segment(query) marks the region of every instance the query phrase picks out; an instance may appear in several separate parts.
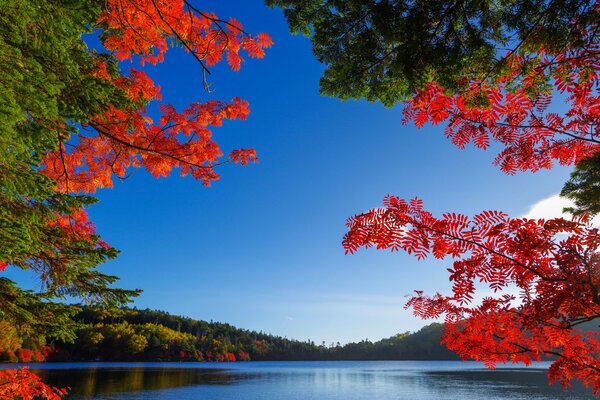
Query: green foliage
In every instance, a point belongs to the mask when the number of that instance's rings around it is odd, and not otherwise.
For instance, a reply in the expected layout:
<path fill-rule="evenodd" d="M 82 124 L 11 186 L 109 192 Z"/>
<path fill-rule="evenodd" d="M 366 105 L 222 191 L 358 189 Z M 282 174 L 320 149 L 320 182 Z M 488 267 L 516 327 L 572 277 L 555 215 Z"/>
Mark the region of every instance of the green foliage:
<path fill-rule="evenodd" d="M 0 321 L 0 331 L 3 333 L 0 336 L 0 348 L 2 351 L 13 352 L 13 353 L 17 350 L 22 347 L 22 340 L 19 336 L 17 330 L 14 325 L 11 324 L 7 321 Z"/>
<path fill-rule="evenodd" d="M 339 349 L 337 357 L 341 359 L 396 360 L 457 360 L 458 356 L 455 353 L 440 345 L 443 324 L 433 323 L 412 334 L 408 332 L 401 334 L 373 343 L 366 341 L 355 343 L 351 343 Z"/>
<path fill-rule="evenodd" d="M 55 342 L 54 360 L 159 361 L 226 361 L 231 354 L 238 360 L 247 358 L 255 360 L 437 360 L 458 359 L 454 353 L 440 345 L 442 324 L 432 324 L 414 333 L 406 333 L 376 342 L 364 341 L 343 345 L 317 345 L 313 342 L 293 340 L 264 333 L 240 329 L 226 323 L 200 321 L 172 315 L 160 311 L 123 308 L 114 313 L 100 308 L 83 306 L 74 318 L 78 324 L 76 341 L 72 343 Z"/>
<path fill-rule="evenodd" d="M 574 207 L 565 208 L 564 211 L 569 212 L 575 215 L 579 215 L 584 213 L 594 215 L 600 213 L 600 152 L 596 152 L 593 156 L 583 160 L 577 165 L 575 171 L 571 173 L 571 177 L 565 184 L 560 195 L 571 200 L 575 203 Z"/>
<path fill-rule="evenodd" d="M 90 74 L 99 59 L 106 60 L 113 58 L 109 55 L 102 55 L 90 50 L 82 39 L 82 35 L 92 33 L 101 11 L 101 3 L 87 0 L 58 0 L 33 2 L 25 0 L 3 0 L 0 9 L 0 53 L 3 61 L 0 65 L 0 86 L 3 91 L 0 107 L 3 117 L 0 126 L 3 137 L 23 128 L 23 121 L 29 121 L 28 132 L 31 136 L 26 143 L 29 149 L 34 148 L 42 153 L 49 148 L 55 149 L 59 139 L 50 125 L 65 119 L 79 123 L 86 123 L 89 117 L 102 110 L 110 103 L 122 104 L 125 98 L 119 90 L 105 81 Z M 24 139 L 14 137 L 18 142 Z"/>
<path fill-rule="evenodd" d="M 534 54 L 541 48 L 577 47 L 581 45 L 579 34 L 571 29 L 571 21 L 575 18 L 584 23 L 598 17 L 589 1 L 466 0 L 462 1 L 350 0 L 265 0 L 269 6 L 282 8 L 293 33 L 301 33 L 311 38 L 315 55 L 327 67 L 321 80 L 321 93 L 345 99 L 362 98 L 389 106 L 411 97 L 417 89 L 421 88 L 434 77 L 436 82 L 449 91 L 459 91 L 467 81 L 464 77 L 479 79 L 486 77 L 493 79 L 501 75 L 506 66 L 497 62 L 498 56 L 506 52 L 506 47 Z"/>
<path fill-rule="evenodd" d="M 117 255 L 116 250 L 98 249 L 95 243 L 73 242 L 63 237 L 58 227 L 48 225 L 59 215 L 64 215 L 95 202 L 95 198 L 56 193 L 54 182 L 37 171 L 42 157 L 48 152 L 54 150 L 76 129 L 75 124 L 85 123 L 90 115 L 105 108 L 110 102 L 123 103 L 124 96 L 112 85 L 89 74 L 98 57 L 107 58 L 88 50 L 81 36 L 90 32 L 100 12 L 99 4 L 92 1 L 67 0 L 34 2 L 22 0 L 1 3 L 0 11 L 0 89 L 3 94 L 0 98 L 0 210 L 0 260 L 24 269 L 33 268 L 56 295 L 85 295 L 88 288 L 115 280 L 92 271 L 98 264 Z M 68 273 L 52 276 L 50 271 L 58 274 L 55 267 L 57 263 L 70 266 Z M 122 293 L 107 297 L 111 300 L 123 300 L 126 296 Z M 99 289 L 92 297 L 101 297 L 105 291 Z"/>
<path fill-rule="evenodd" d="M 67 305 L 54 303 L 47 301 L 47 296 L 37 294 L 30 291 L 24 291 L 16 287 L 13 282 L 5 278 L 0 278 L 0 321 L 6 322 L 15 327 L 21 339 L 34 338 L 41 338 L 56 339 L 67 342 L 73 342 L 75 338 L 74 329 L 76 324 L 72 317 L 77 313 L 78 309 Z"/>
<path fill-rule="evenodd" d="M 38 275 L 43 285 L 43 293 L 38 295 L 20 290 L 6 280 L 0 281 L 0 318 L 15 323 L 23 336 L 36 333 L 67 340 L 74 339 L 73 324 L 69 318 L 70 312 L 65 306 L 48 303 L 51 298 L 71 296 L 103 304 L 123 304 L 139 292 L 110 287 L 118 278 L 98 272 L 97 266 L 119 253 L 114 249 L 102 246 L 100 238 L 94 235 L 84 238 L 67 234 L 56 221 L 96 202 L 92 197 L 58 193 L 53 181 L 39 172 L 42 156 L 54 150 L 93 115 L 112 104 L 125 104 L 126 96 L 113 85 L 91 74 L 97 60 L 110 60 L 113 56 L 100 54 L 89 49 L 82 39 L 82 35 L 92 33 L 102 5 L 96 1 L 68 0 L 36 1 L 22 0 L 0 1 L 0 156 L 0 262 L 19 268 L 31 270 Z"/>
<path fill-rule="evenodd" d="M 138 292 L 109 288 L 109 285 L 118 279 L 100 272 L 95 268 L 108 259 L 114 258 L 118 253 L 115 249 L 98 246 L 99 237 L 92 237 L 92 240 L 74 240 L 65 234 L 60 227 L 52 224 L 59 215 L 66 215 L 83 206 L 96 202 L 92 197 L 62 194 L 54 191 L 52 182 L 25 163 L 3 163 L 0 159 L 0 243 L 0 260 L 5 260 L 13 266 L 32 270 L 40 276 L 47 294 L 60 297 L 69 296 L 81 297 L 91 301 L 122 304 L 131 296 Z"/>

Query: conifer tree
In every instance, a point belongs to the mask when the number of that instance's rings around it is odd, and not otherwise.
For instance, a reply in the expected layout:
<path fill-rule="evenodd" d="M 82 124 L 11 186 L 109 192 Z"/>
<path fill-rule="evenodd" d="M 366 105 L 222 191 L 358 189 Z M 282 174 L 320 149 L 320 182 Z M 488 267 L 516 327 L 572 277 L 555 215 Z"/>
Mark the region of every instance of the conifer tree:
<path fill-rule="evenodd" d="M 41 293 L 24 292 L 4 278 L 0 283 L 0 318 L 17 327 L 67 339 L 73 336 L 72 324 L 67 322 L 71 309 L 48 301 L 73 297 L 98 305 L 115 306 L 124 304 L 140 292 L 113 287 L 117 277 L 105 274 L 98 269 L 102 263 L 115 257 L 119 252 L 102 240 L 85 210 L 97 200 L 90 195 L 100 188 L 112 187 L 113 179 L 123 179 L 131 168 L 144 168 L 156 177 L 165 176 L 176 170 L 208 185 L 219 177 L 215 167 L 228 162 L 244 164 L 258 160 L 253 149 L 235 149 L 226 157 L 212 137 L 211 127 L 218 127 L 226 120 L 245 119 L 249 112 L 248 103 L 238 97 L 228 102 L 213 100 L 193 103 L 180 112 L 167 103 L 160 103 L 161 115 L 155 123 L 145 109 L 153 101 L 161 101 L 160 87 L 147 76 L 144 69 L 163 60 L 170 47 L 181 47 L 196 60 L 207 87 L 210 67 L 225 60 L 234 71 L 241 67 L 243 53 L 256 58 L 263 57 L 272 40 L 265 34 L 249 35 L 235 19 L 223 20 L 186 0 L 109 0 L 100 2 L 91 0 L 0 0 L 0 199 L 0 270 L 19 268 L 32 271 L 42 282 Z M 57 398 L 63 391 L 46 387 L 28 370 L 0 373 L 0 398 L 32 399 L 37 396 Z M 88 46 L 85 37 L 99 39 L 100 45 Z"/>

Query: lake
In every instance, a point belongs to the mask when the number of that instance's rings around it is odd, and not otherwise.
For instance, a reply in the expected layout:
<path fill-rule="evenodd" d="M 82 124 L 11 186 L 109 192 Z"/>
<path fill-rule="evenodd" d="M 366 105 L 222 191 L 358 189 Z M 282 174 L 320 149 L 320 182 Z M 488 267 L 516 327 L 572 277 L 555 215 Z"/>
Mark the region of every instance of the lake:
<path fill-rule="evenodd" d="M 539 363 L 531 368 L 503 366 L 494 371 L 487 370 L 480 363 L 445 361 L 378 361 L 333 362 L 249 362 L 227 363 L 76 363 L 30 364 L 47 382 L 57 386 L 71 386 L 70 399 L 107 399 L 122 400 L 145 399 L 170 400 L 200 399 L 205 400 L 412 400 L 453 400 L 562 399 L 594 399 L 589 391 L 577 385 L 565 392 L 559 385 L 547 386 L 546 370 L 550 363 Z"/>

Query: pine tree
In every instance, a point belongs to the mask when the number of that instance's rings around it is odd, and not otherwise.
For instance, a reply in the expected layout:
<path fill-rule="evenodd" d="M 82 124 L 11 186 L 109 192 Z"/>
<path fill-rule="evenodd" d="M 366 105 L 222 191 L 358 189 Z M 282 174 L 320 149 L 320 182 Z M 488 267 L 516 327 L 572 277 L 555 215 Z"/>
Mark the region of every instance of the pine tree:
<path fill-rule="evenodd" d="M 236 19 L 222 20 L 212 13 L 202 11 L 186 0 L 109 0 L 101 2 L 90 0 L 0 0 L 0 173 L 0 270 L 19 268 L 33 271 L 42 283 L 41 293 L 24 292 L 7 280 L 0 281 L 0 318 L 17 327 L 67 339 L 73 338 L 73 326 L 66 321 L 73 310 L 49 301 L 71 297 L 102 306 L 122 306 L 140 291 L 113 287 L 117 277 L 102 273 L 98 268 L 104 262 L 115 257 L 119 252 L 102 240 L 85 210 L 97 200 L 90 195 L 100 188 L 112 187 L 113 179 L 123 179 L 131 168 L 144 168 L 157 177 L 166 176 L 176 169 L 183 175 L 189 175 L 207 185 L 219 178 L 216 167 L 227 162 L 245 164 L 258 160 L 253 149 L 234 149 L 225 159 L 209 128 L 220 126 L 224 120 L 245 119 L 249 112 L 248 103 L 238 97 L 229 102 L 214 100 L 193 103 L 180 113 L 170 104 L 160 103 L 161 116 L 156 124 L 145 111 L 150 102 L 161 100 L 160 88 L 144 72 L 144 66 L 162 62 L 169 47 L 180 46 L 197 61 L 207 84 L 209 68 L 225 60 L 234 71 L 241 67 L 243 52 L 254 58 L 261 58 L 272 42 L 266 34 L 248 35 Z M 37 396 L 56 398 L 65 392 L 47 387 L 26 369 L 16 373 L 0 371 L 0 397 L 31 399 Z M 91 47 L 85 42 L 85 37 L 99 39 L 100 45 Z M 125 70 L 119 62 L 131 60 L 135 68 Z"/>

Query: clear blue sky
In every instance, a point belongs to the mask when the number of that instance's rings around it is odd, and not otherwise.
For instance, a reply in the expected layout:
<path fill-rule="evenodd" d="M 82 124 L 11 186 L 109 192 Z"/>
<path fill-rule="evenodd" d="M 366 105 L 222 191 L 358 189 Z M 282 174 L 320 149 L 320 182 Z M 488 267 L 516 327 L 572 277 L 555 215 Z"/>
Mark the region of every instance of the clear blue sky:
<path fill-rule="evenodd" d="M 449 289 L 444 262 L 419 262 L 406 254 L 371 251 L 345 256 L 341 244 L 347 216 L 378 206 L 387 193 L 410 198 L 418 195 L 433 212 L 456 211 L 471 214 L 487 209 L 500 209 L 516 215 L 524 215 L 532 204 L 559 191 L 569 172 L 564 167 L 547 172 L 506 176 L 492 165 L 494 151 L 458 150 L 443 136 L 442 127 L 427 126 L 420 130 L 401 125 L 401 107 L 390 109 L 363 101 L 343 101 L 318 95 L 318 81 L 323 68 L 312 56 L 309 39 L 290 35 L 281 11 L 265 7 L 260 0 L 202 1 L 203 9 L 214 11 L 222 18 L 236 17 L 250 33 L 268 32 L 276 43 L 263 60 L 247 60 L 237 74 L 224 67 L 214 68 L 210 81 L 215 92 L 210 94 L 202 90 L 200 69 L 191 57 L 178 50 L 169 51 L 164 64 L 146 70 L 162 86 L 163 100 L 182 108 L 190 102 L 214 98 L 229 100 L 236 95 L 250 101 L 252 113 L 247 121 L 228 122 L 212 133 L 225 150 L 242 147 L 256 147 L 261 163 L 245 167 L 228 165 L 221 168 L 222 179 L 207 189 L 191 178 L 173 177 L 157 180 L 138 170 L 127 180 L 99 193 L 100 202 L 89 211 L 104 239 L 123 252 L 118 259 L 106 265 L 104 270 L 122 277 L 121 286 L 145 290 L 133 305 L 142 308 L 154 308 L 199 319 L 227 322 L 243 328 L 259 330 L 291 338 L 347 342 L 367 338 L 375 340 L 408 330 L 415 330 L 426 324 L 403 309 L 406 295 L 416 288 L 430 292 Z M 23 275 L 11 272 L 7 275 L 23 280 Z"/>

